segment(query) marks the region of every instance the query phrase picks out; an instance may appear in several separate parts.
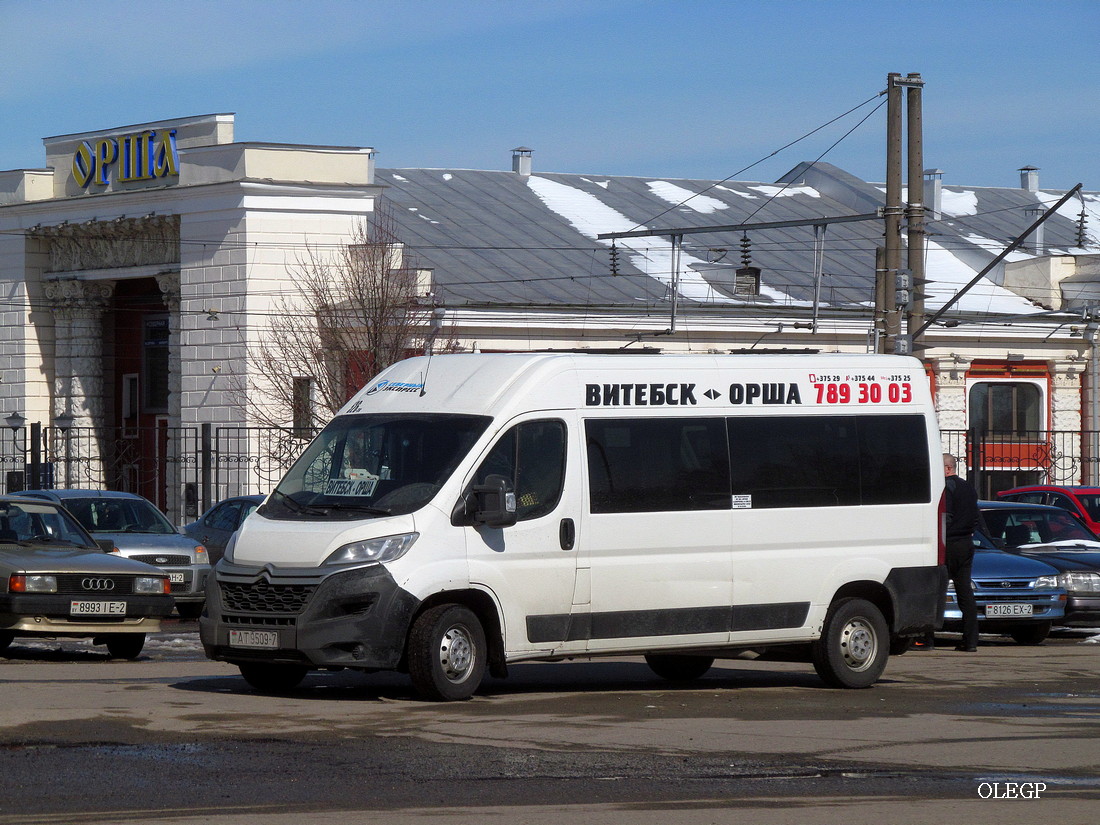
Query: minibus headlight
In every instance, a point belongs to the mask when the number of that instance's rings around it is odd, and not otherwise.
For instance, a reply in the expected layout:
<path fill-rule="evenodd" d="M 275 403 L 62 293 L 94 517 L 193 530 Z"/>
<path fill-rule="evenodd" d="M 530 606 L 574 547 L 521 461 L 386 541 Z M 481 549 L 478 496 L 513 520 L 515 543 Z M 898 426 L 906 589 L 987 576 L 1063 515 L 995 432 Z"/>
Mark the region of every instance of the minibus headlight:
<path fill-rule="evenodd" d="M 325 564 L 379 563 L 393 561 L 403 556 L 418 538 L 419 533 L 413 532 L 404 534 L 381 537 L 347 544 L 339 548 L 326 559 Z"/>

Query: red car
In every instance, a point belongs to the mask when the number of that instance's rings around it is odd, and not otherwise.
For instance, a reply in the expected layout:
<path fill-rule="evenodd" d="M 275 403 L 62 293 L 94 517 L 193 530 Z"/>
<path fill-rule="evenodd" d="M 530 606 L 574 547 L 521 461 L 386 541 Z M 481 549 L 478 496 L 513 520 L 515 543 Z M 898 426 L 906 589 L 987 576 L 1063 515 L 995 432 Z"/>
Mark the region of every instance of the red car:
<path fill-rule="evenodd" d="M 1078 516 L 1092 532 L 1100 535 L 1100 487 L 1092 486 L 1071 486 L 1033 485 L 1013 488 L 998 493 L 999 498 L 1009 501 L 1052 505 L 1071 512 Z"/>

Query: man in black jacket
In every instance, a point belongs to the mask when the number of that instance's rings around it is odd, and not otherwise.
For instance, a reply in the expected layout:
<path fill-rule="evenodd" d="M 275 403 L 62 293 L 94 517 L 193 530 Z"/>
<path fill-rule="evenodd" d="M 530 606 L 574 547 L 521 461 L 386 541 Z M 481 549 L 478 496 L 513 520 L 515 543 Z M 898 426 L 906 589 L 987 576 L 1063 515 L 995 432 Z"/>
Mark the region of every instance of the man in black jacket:
<path fill-rule="evenodd" d="M 962 641 L 955 649 L 959 651 L 976 652 L 978 643 L 978 624 L 977 609 L 971 577 L 974 554 L 973 533 L 978 521 L 977 493 L 970 483 L 956 474 L 956 458 L 946 452 L 943 456 L 946 488 L 946 567 L 954 586 L 957 602 L 962 613 L 963 631 Z"/>

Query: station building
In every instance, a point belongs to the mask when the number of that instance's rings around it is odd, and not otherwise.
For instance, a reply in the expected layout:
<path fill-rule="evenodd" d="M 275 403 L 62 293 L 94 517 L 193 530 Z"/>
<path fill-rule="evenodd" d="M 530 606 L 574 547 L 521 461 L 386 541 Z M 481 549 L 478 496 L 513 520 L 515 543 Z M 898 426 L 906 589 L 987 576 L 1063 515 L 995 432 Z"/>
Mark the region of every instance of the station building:
<path fill-rule="evenodd" d="M 0 172 L 0 313 L 0 415 L 10 432 L 0 448 L 7 489 L 28 484 L 27 466 L 46 467 L 33 480 L 41 484 L 114 487 L 143 493 L 179 520 L 193 513 L 199 502 L 234 492 L 267 492 L 287 459 L 214 441 L 214 479 L 201 480 L 199 430 L 248 430 L 257 424 L 240 395 L 268 320 L 292 289 L 295 269 L 306 249 L 338 249 L 383 208 L 392 219 L 403 250 L 424 276 L 415 298 L 435 307 L 453 348 L 470 351 L 650 348 L 681 352 L 788 350 L 874 352 L 875 247 L 882 244 L 882 221 L 824 222 L 824 218 L 873 214 L 884 204 L 884 189 L 827 164 L 799 164 L 778 182 L 716 181 L 537 172 L 530 148 L 513 149 L 510 170 L 376 169 L 373 148 L 235 142 L 233 115 L 217 113 L 45 138 L 45 167 Z M 925 336 L 925 359 L 949 450 L 968 451 L 967 432 L 1005 433 L 982 447 L 987 490 L 1037 480 L 1094 481 L 1099 430 L 1097 320 L 1100 316 L 1100 195 L 1086 192 L 1053 215 L 1017 252 L 977 279 L 994 257 L 1062 193 L 1040 190 L 1034 168 L 1023 168 L 1019 187 L 984 188 L 949 185 L 932 169 L 924 183 L 927 232 L 928 311 L 932 312 L 977 277 L 976 283 Z M 638 229 L 660 230 L 649 236 L 609 241 L 599 235 Z M 723 226 L 788 223 L 767 230 L 719 231 Z M 228 474 L 229 458 L 248 470 Z"/>

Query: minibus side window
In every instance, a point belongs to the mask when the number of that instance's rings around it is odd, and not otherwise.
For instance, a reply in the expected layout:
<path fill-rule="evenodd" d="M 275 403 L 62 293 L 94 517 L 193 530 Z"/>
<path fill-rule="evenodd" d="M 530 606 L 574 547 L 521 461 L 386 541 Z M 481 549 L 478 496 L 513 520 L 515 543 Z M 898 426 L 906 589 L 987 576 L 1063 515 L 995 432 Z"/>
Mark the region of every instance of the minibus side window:
<path fill-rule="evenodd" d="M 728 454 L 724 421 L 719 418 L 682 418 L 646 419 L 589 419 L 586 423 L 591 513 L 654 512 L 730 509 L 731 504 L 729 482 Z"/>
<path fill-rule="evenodd" d="M 925 423 L 920 415 L 895 416 L 822 416 L 730 417 L 728 423 L 733 496 L 746 496 L 751 509 L 896 504 L 930 501 L 929 459 Z"/>
<path fill-rule="evenodd" d="M 554 510 L 561 496 L 565 471 L 565 457 L 566 435 L 564 423 L 558 420 L 524 422 L 510 429 L 496 443 L 475 474 L 475 484 L 483 484 L 489 475 L 502 475 L 512 480 L 517 500 L 517 522 L 542 517 Z"/>

